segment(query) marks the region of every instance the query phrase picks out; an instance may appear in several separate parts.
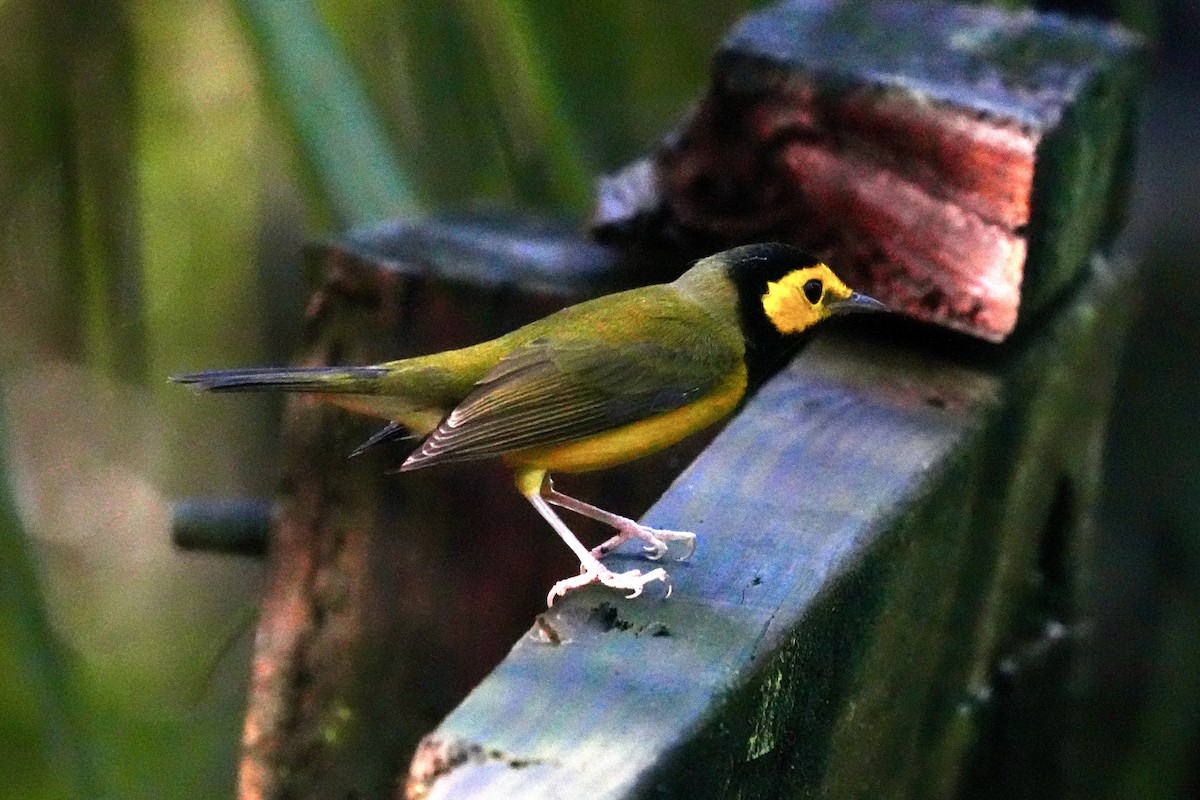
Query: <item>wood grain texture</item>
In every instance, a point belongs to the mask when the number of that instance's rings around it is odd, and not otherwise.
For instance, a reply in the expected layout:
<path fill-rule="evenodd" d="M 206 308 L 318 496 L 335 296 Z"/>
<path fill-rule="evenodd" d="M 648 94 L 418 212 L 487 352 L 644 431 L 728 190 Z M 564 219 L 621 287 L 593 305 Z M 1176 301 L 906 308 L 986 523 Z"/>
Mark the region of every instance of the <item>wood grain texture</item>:
<path fill-rule="evenodd" d="M 699 252 L 770 237 L 796 243 L 820 253 L 854 285 L 912 316 L 997 342 L 1009 336 L 1021 315 L 1035 316 L 1081 273 L 1092 251 L 1112 240 L 1123 209 L 1141 45 L 1134 36 L 1113 27 L 1055 15 L 929 2 L 790 0 L 748 15 L 730 32 L 715 57 L 711 85 L 695 107 L 650 158 L 599 186 L 595 227 L 605 241 L 637 241 L 659 237 L 690 242 Z"/>
<path fill-rule="evenodd" d="M 1085 288 L 1039 333 L 1027 335 L 1004 352 L 970 360 L 912 345 L 886 324 L 876 337 L 824 336 L 767 384 L 645 517 L 651 525 L 696 531 L 701 541 L 693 562 L 673 568 L 674 594 L 626 602 L 591 587 L 570 595 L 553 608 L 424 743 L 398 798 L 949 797 L 965 787 L 980 796 L 1012 796 L 1013 787 L 1029 789 L 1028 752 L 1037 753 L 1054 766 L 1028 796 L 1054 797 L 1065 781 L 1062 730 L 1069 720 L 1071 647 L 1076 642 L 1100 444 L 1125 317 L 1130 272 L 1098 262 Z M 1009 692 L 1038 647 L 1063 656 L 1032 681 L 1046 691 Z M 1014 722 L 1024 738 L 1016 751 L 1008 737 Z M 642 564 L 617 558 L 620 568 Z"/>

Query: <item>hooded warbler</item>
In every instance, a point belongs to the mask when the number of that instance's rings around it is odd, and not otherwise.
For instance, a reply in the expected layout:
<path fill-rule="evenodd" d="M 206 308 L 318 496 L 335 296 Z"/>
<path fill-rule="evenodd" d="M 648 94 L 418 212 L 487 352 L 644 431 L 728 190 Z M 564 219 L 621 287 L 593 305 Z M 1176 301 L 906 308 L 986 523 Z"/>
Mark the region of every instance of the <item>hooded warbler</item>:
<path fill-rule="evenodd" d="M 651 560 L 665 555 L 668 541 L 680 541 L 691 555 L 695 534 L 650 528 L 555 491 L 549 473 L 594 471 L 654 453 L 727 416 L 822 319 L 847 312 L 885 310 L 880 302 L 852 291 L 824 264 L 806 252 L 787 245 L 770 243 L 742 246 L 704 258 L 671 283 L 636 288 L 576 304 L 493 340 L 461 349 L 368 366 L 220 370 L 180 375 L 171 379 L 207 391 L 283 391 L 309 393 L 351 410 L 390 421 L 356 452 L 408 432 L 423 439 L 401 467 L 402 472 L 445 462 L 500 458 L 513 470 L 517 487 L 580 559 L 581 574 L 556 583 L 547 601 L 593 581 L 637 596 L 648 582 L 667 579 L 665 570 L 612 572 L 599 560 L 629 538 L 641 539 Z M 600 521 L 616 529 L 616 535 L 589 552 L 553 509 L 552 504 Z"/>

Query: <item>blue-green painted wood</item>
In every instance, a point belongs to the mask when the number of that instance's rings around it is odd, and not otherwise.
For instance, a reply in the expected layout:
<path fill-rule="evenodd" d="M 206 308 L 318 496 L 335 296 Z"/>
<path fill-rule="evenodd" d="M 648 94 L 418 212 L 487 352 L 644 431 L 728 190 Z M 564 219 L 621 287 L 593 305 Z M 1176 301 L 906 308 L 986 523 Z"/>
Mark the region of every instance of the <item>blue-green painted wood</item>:
<path fill-rule="evenodd" d="M 1098 450 L 1124 317 L 1128 271 L 1117 281 L 1101 272 L 1046 329 L 1005 351 L 959 360 L 927 353 L 896 331 L 864 339 L 841 334 L 821 339 L 765 387 L 646 515 L 649 524 L 698 532 L 701 543 L 691 564 L 670 564 L 674 594 L 625 601 L 600 588 L 574 592 L 544 616 L 538 626 L 424 743 L 414 762 L 408 795 L 440 798 L 827 797 L 952 797 L 962 781 L 994 777 L 970 765 L 989 746 L 987 706 L 996 669 L 1046 624 L 1070 625 L 1086 550 L 1086 511 L 1093 496 Z M 1026 712 L 1043 721 L 1069 696 L 1059 670 L 1045 676 L 1056 689 Z M 1045 525 L 1061 524 L 1065 555 L 1044 553 Z M 1066 516 L 1052 510 L 1063 481 L 1074 487 Z M 1034 738 L 1024 744 L 1035 750 L 1062 746 Z M 1047 604 L 1049 583 L 1068 600 Z M 1067 558 L 1050 576 L 1044 559 Z M 563 644 L 545 643 L 547 625 Z M 1061 786 L 1061 775 L 1046 775 L 1047 786 Z M 617 559 L 617 567 L 638 566 L 638 559 Z"/>

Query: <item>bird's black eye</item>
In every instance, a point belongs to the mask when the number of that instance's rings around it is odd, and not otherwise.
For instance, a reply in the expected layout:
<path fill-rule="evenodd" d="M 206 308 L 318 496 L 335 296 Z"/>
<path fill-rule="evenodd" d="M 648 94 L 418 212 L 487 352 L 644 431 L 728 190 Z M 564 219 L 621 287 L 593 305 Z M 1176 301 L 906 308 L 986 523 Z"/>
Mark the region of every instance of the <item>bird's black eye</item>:
<path fill-rule="evenodd" d="M 821 299 L 823 292 L 823 285 L 821 281 L 817 279 L 813 279 L 806 282 L 803 287 L 803 291 L 806 298 L 811 304 L 817 304 Z"/>

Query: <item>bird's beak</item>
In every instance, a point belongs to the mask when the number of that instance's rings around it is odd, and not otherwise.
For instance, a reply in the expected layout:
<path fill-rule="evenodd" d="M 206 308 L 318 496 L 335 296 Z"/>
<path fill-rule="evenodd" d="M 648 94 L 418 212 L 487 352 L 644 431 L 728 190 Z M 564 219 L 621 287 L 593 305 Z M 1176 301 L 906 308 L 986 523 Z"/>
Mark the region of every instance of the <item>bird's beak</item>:
<path fill-rule="evenodd" d="M 827 302 L 827 306 L 832 314 L 837 315 L 862 312 L 885 312 L 890 310 L 885 304 L 873 298 L 853 291 L 848 297 Z"/>

